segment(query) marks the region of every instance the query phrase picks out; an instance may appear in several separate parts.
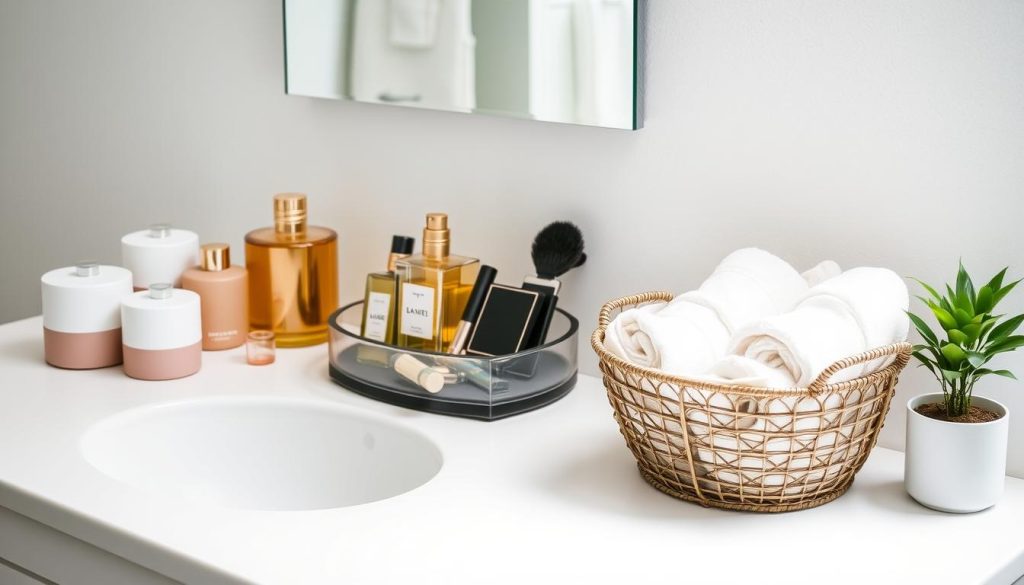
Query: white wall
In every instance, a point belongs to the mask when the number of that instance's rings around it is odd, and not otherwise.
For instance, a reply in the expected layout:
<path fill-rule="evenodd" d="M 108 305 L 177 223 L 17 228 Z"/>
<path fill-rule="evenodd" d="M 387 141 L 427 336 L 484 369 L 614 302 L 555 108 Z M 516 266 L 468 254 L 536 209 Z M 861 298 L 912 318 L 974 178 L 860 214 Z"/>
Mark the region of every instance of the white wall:
<path fill-rule="evenodd" d="M 846 265 L 881 265 L 937 283 L 951 276 L 960 256 L 973 271 L 987 275 L 1007 263 L 1024 276 L 1024 253 L 1018 236 L 1024 205 L 1024 3 L 1019 1 L 861 0 L 650 2 L 645 129 L 635 133 L 291 97 L 283 95 L 280 0 L 91 0 L 0 0 L 0 322 L 37 313 L 39 274 L 86 256 L 117 262 L 119 235 L 158 220 L 198 229 L 205 241 L 224 239 L 239 247 L 244 232 L 271 220 L 270 195 L 286 189 L 310 192 L 313 218 L 340 231 L 343 299 L 359 297 L 364 273 L 382 266 L 391 233 L 418 234 L 424 211 L 447 210 L 452 214 L 455 251 L 482 257 L 512 283 L 530 271 L 528 245 L 536 230 L 555 217 L 575 219 L 588 234 L 589 265 L 565 279 L 564 303 L 592 329 L 600 303 L 615 296 L 650 289 L 682 290 L 697 284 L 722 255 L 740 246 L 761 245 L 804 267 L 829 256 Z M 978 389 L 1012 407 L 1011 472 L 1024 473 L 1024 387 L 999 378 Z M 882 444 L 901 446 L 904 400 L 935 385 L 918 369 L 905 373 Z M 587 371 L 595 372 L 595 361 L 584 340 L 580 353 Z M 1024 353 L 1003 362 L 1024 376 Z M 1024 311 L 1024 290 L 1005 309 Z"/>

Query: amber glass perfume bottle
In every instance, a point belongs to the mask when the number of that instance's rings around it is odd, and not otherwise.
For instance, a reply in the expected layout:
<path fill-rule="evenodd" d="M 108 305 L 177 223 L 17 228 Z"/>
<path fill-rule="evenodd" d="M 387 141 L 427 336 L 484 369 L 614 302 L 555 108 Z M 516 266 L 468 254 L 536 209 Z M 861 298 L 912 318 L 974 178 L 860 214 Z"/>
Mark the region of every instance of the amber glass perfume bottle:
<path fill-rule="evenodd" d="M 337 234 L 331 229 L 307 225 L 306 195 L 287 193 L 274 196 L 275 227 L 254 230 L 246 235 L 246 263 L 249 274 L 249 320 L 251 328 L 274 331 L 278 347 L 296 347 L 318 344 L 326 341 L 328 334 L 327 319 L 337 307 Z"/>
<path fill-rule="evenodd" d="M 392 241 L 391 252 L 388 258 L 387 271 L 371 273 L 367 277 L 362 319 L 362 336 L 371 339 L 393 345 L 397 334 L 397 320 L 396 316 L 398 284 L 395 270 L 397 261 L 412 255 L 415 239 L 407 236 L 395 235 Z"/>
<path fill-rule="evenodd" d="M 420 350 L 442 352 L 451 344 L 479 269 L 479 260 L 450 254 L 450 234 L 447 215 L 442 213 L 432 213 L 427 215 L 423 238 L 423 253 L 399 260 L 395 265 L 399 283 L 399 310 L 398 345 Z"/>

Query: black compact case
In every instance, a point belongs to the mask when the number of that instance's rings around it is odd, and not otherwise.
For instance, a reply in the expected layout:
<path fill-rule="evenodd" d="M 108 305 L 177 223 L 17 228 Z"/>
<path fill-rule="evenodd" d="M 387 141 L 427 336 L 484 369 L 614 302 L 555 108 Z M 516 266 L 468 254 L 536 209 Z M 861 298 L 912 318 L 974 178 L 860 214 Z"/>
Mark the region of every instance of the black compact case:
<path fill-rule="evenodd" d="M 489 289 L 466 349 L 466 354 L 482 356 L 500 356 L 514 354 L 525 348 L 529 347 L 546 300 L 542 293 L 502 285 L 494 284 Z"/>

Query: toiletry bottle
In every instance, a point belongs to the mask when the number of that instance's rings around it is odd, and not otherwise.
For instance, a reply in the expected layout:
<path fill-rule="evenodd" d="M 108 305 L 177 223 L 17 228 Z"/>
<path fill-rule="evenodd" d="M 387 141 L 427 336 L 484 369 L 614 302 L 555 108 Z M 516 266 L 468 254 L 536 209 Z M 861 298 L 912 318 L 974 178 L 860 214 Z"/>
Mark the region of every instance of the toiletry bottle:
<path fill-rule="evenodd" d="M 47 363 L 57 367 L 71 369 L 90 369 L 112 366 L 122 362 L 122 331 L 120 307 L 121 299 L 132 292 L 132 273 L 124 268 L 98 264 L 94 262 L 83 262 L 73 266 L 49 271 L 41 277 L 44 342 L 44 356 Z"/>
<path fill-rule="evenodd" d="M 246 263 L 249 274 L 249 321 L 251 328 L 274 331 L 278 347 L 297 347 L 324 343 L 328 336 L 327 320 L 338 304 L 337 251 L 337 234 L 331 229 L 307 225 L 306 195 L 287 193 L 274 196 L 275 223 L 273 227 L 254 230 L 246 235 Z"/>
<path fill-rule="evenodd" d="M 199 240 L 198 235 L 191 231 L 173 228 L 166 224 L 154 224 L 147 229 L 125 235 L 122 239 L 122 265 L 132 272 L 135 291 L 147 289 L 150 284 L 157 282 L 180 286 L 182 272 L 198 264 Z"/>
<path fill-rule="evenodd" d="M 201 299 L 202 329 L 203 333 L 202 350 L 220 350 L 238 347 L 244 343 L 248 332 L 248 273 L 244 267 L 230 265 L 230 250 L 227 244 L 216 243 L 200 246 L 200 265 L 186 270 L 182 277 L 182 288 L 196 292 Z"/>
<path fill-rule="evenodd" d="M 167 380 L 185 377 L 198 372 L 201 366 L 202 335 L 200 297 L 195 292 L 174 288 L 168 283 L 152 283 L 147 290 L 124 296 L 121 301 L 122 341 L 124 372 L 130 377 L 143 380 Z"/>
<path fill-rule="evenodd" d="M 474 282 L 479 270 L 479 260 L 472 258 L 450 255 L 450 232 L 448 228 L 447 215 L 442 213 L 431 213 L 427 215 L 423 239 L 423 253 L 399 260 L 395 265 L 400 285 L 398 345 L 424 351 L 443 352 L 449 347 L 454 337 Z"/>
<path fill-rule="evenodd" d="M 367 277 L 362 319 L 362 336 L 377 341 L 393 345 L 397 332 L 397 320 L 395 315 L 397 304 L 397 280 L 395 271 L 397 261 L 412 255 L 415 239 L 407 236 L 395 235 L 392 241 L 391 252 L 388 258 L 387 271 L 371 273 Z"/>

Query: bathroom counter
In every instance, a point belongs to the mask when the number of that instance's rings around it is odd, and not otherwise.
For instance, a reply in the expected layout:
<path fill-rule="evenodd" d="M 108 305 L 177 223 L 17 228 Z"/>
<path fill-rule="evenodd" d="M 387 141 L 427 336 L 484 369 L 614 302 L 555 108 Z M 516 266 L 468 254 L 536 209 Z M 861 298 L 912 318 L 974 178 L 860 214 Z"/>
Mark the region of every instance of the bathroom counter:
<path fill-rule="evenodd" d="M 847 494 L 822 508 L 779 515 L 756 515 L 706 509 L 665 496 L 643 482 L 618 432 L 599 379 L 584 375 L 568 397 L 536 412 L 489 423 L 424 414 L 374 402 L 339 387 L 328 379 L 326 346 L 278 351 L 277 363 L 262 367 L 246 366 L 243 349 L 203 354 L 203 369 L 192 378 L 160 383 L 132 381 L 117 368 L 92 371 L 62 371 L 43 364 L 40 318 L 0 325 L 0 506 L 179 581 L 191 583 L 480 583 L 567 582 L 807 583 L 1011 583 L 1024 572 L 1024 540 L 1019 527 L 1024 514 L 1024 480 L 1008 478 L 1006 495 L 994 509 L 971 515 L 946 515 L 917 506 L 902 490 L 903 454 L 877 447 Z M 89 465 L 79 453 L 80 438 L 96 421 L 137 406 L 213 396 L 281 397 L 332 404 L 387 417 L 433 438 L 443 454 L 444 466 L 432 481 L 405 495 L 365 505 L 321 511 L 267 512 L 226 509 L 150 494 L 112 480 Z"/>

